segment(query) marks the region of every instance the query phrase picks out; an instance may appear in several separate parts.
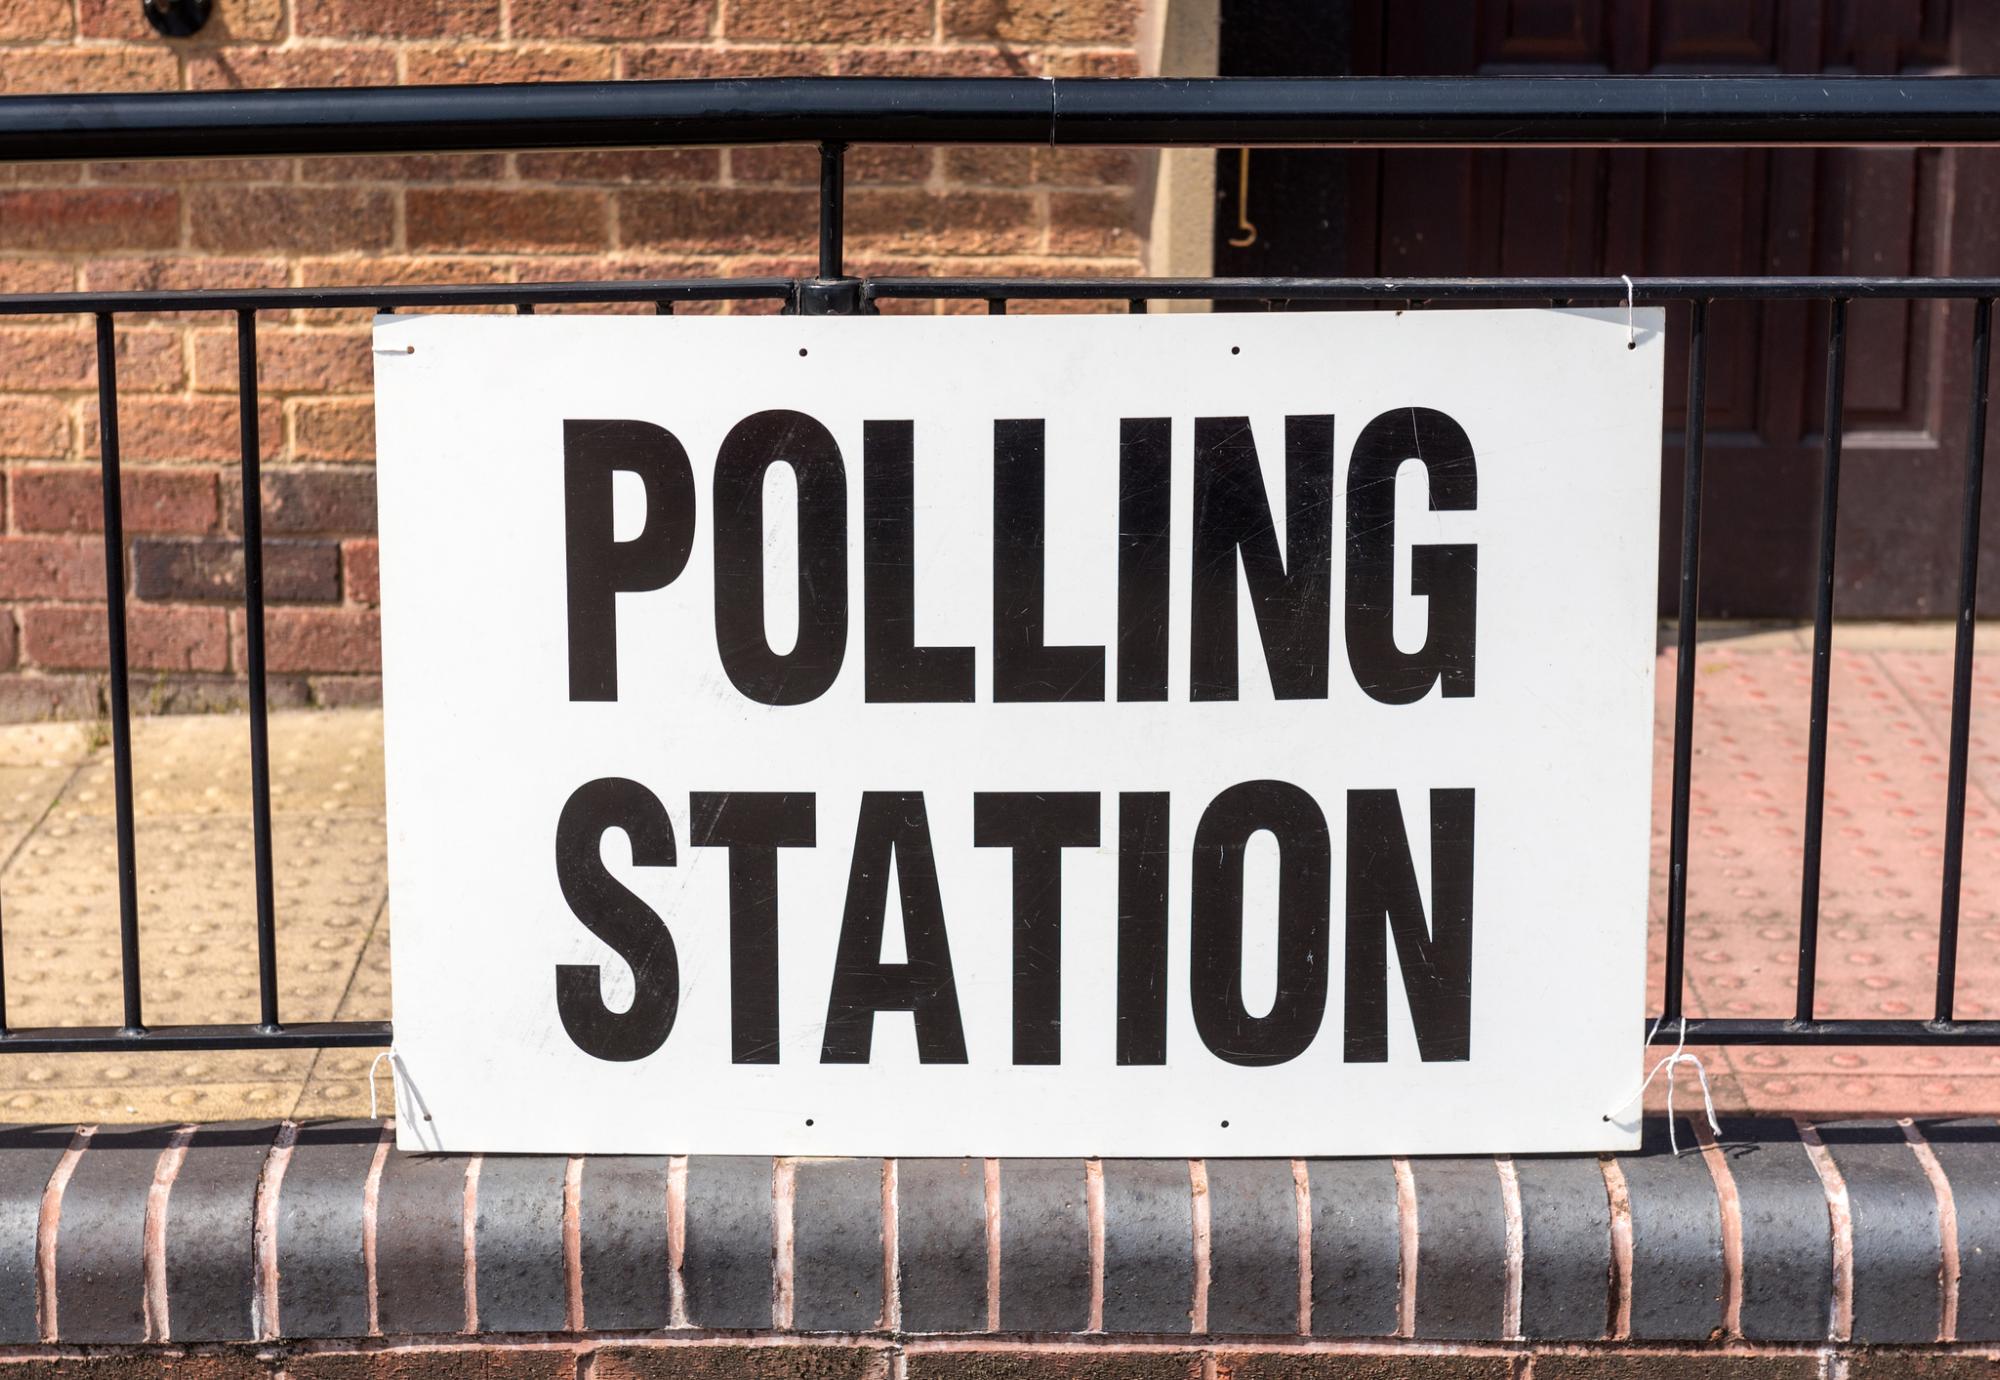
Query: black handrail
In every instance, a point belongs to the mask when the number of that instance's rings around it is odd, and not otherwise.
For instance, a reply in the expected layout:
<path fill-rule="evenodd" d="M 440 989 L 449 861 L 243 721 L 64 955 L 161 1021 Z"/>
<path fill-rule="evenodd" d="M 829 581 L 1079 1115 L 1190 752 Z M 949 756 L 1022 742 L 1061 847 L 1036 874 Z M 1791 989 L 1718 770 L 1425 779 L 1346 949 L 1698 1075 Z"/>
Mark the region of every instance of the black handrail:
<path fill-rule="evenodd" d="M 2000 79 L 1984 77 L 1646 77 L 1304 78 L 800 78 L 22 96 L 0 97 L 0 161 L 321 155 L 804 142 L 988 143 L 1165 146 L 2000 145 Z"/>

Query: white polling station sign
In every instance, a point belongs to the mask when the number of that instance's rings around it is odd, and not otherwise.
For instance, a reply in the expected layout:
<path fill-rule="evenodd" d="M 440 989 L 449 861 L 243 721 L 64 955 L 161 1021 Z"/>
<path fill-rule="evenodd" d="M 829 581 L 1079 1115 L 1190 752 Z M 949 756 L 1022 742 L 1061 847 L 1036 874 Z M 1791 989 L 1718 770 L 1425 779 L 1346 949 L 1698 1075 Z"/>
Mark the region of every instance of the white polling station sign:
<path fill-rule="evenodd" d="M 1611 1150 L 1636 1146 L 1648 866 L 1662 359 L 1661 313 L 1616 309 L 984 318 L 381 317 L 375 328 L 399 1146 L 464 1151 L 1186 1156 Z"/>

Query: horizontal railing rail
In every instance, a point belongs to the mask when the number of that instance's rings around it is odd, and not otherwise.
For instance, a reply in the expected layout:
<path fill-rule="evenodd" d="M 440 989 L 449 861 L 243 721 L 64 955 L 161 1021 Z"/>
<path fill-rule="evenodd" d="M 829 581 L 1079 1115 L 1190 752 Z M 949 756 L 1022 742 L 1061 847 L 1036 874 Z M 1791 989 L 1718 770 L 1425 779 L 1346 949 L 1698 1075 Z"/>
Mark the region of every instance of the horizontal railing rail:
<path fill-rule="evenodd" d="M 2000 77 L 1583 77 L 1181 78 L 805 78 L 22 96 L 0 97 L 0 161 L 323 155 L 782 143 L 979 143 L 1174 146 L 2000 145 Z"/>
<path fill-rule="evenodd" d="M 0 160 L 260 156 L 816 141 L 821 149 L 817 274 L 813 277 L 33 294 L 0 297 L 0 316 L 86 314 L 95 324 L 123 1016 L 120 1026 L 8 1029 L 0 970 L 0 1052 L 382 1046 L 392 1039 L 387 1021 L 281 1022 L 266 712 L 257 354 L 259 312 L 638 305 L 666 315 L 683 305 L 732 301 L 774 303 L 787 312 L 856 315 L 892 300 L 977 301 L 996 314 L 1018 301 L 1121 301 L 1138 313 L 1156 302 L 1405 304 L 1626 302 L 1685 307 L 1688 337 L 1663 982 L 1648 1038 L 1702 1044 L 2000 1045 L 2000 1021 L 1958 1019 L 1955 1009 L 1992 312 L 2000 277 L 1085 278 L 847 277 L 843 262 L 844 146 L 852 141 L 1176 145 L 1795 145 L 2000 144 L 2000 78 L 1754 78 L 1255 79 L 1251 80 L 825 79 L 0 98 Z M 1848 303 L 1872 298 L 1970 303 L 1964 460 L 1935 1005 L 1927 1019 L 1826 1019 L 1815 1009 Z M 115 329 L 121 314 L 230 311 L 236 321 L 259 1019 L 239 1025 L 147 1027 L 144 1020 L 131 766 Z M 1795 1010 L 1765 1018 L 1702 1018 L 1683 1009 L 1710 303 L 1809 301 L 1826 309 L 1825 393 Z"/>

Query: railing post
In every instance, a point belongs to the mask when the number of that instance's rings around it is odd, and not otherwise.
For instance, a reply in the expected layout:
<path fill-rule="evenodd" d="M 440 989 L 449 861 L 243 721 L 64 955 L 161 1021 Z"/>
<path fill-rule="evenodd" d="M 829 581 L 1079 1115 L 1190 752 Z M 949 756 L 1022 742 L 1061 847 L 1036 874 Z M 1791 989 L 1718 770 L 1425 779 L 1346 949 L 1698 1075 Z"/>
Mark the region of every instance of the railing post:
<path fill-rule="evenodd" d="M 860 315 L 869 309 L 862 296 L 860 281 L 844 273 L 844 158 L 847 144 L 840 141 L 825 141 L 820 146 L 819 233 L 817 277 L 799 284 L 793 310 L 800 315 Z"/>

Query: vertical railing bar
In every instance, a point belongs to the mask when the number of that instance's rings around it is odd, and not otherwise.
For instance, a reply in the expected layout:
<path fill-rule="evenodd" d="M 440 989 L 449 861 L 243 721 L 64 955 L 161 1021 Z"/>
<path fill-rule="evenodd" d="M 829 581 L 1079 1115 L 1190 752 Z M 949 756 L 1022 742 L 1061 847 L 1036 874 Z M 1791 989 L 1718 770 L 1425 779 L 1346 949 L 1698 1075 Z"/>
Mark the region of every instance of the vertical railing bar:
<path fill-rule="evenodd" d="M 844 277 L 844 154 L 846 145 L 838 141 L 825 141 L 820 145 L 819 244 L 818 276 L 823 280 Z"/>
<path fill-rule="evenodd" d="M 987 298 L 988 315 L 1003 315 L 1007 313 L 1008 305 L 1007 298 Z"/>
<path fill-rule="evenodd" d="M 1128 313 L 1133 314 L 1145 314 L 1148 309 L 1147 298 L 1130 298 L 1128 302 Z"/>
<path fill-rule="evenodd" d="M 654 303 L 655 315 L 674 315 L 674 303 L 667 299 L 660 299 Z"/>
<path fill-rule="evenodd" d="M 1936 1021 L 1947 1022 L 1953 1018 L 1962 877 L 1983 477 L 1989 384 L 1992 299 L 1980 298 L 1975 305 L 1969 431 L 1963 486 L 1958 611 L 1955 643 L 1937 977 Z"/>
<path fill-rule="evenodd" d="M 1819 557 L 1814 618 L 1798 969 L 1795 1020 L 1806 1023 L 1813 1019 L 1816 994 L 1817 947 L 1821 893 L 1823 833 L 1838 500 L 1842 445 L 1847 300 L 1834 298 L 1829 304 L 1819 535 Z"/>
<path fill-rule="evenodd" d="M 1664 1027 L 1681 1018 L 1686 925 L 1687 866 L 1689 841 L 1694 680 L 1697 636 L 1703 454 L 1705 437 L 1706 299 L 1691 302 L 1689 346 L 1676 677 L 1674 747 L 1665 967 L 1661 1023 Z"/>
<path fill-rule="evenodd" d="M 516 315 L 531 315 L 535 314 L 535 303 L 525 301 L 516 304 Z"/>
<path fill-rule="evenodd" d="M 276 948 L 265 641 L 265 618 L 262 552 L 258 365 L 255 312 L 243 309 L 237 313 L 238 382 L 245 607 L 245 657 L 249 716 L 257 945 L 261 1031 L 276 1031 L 280 1024 Z"/>
<path fill-rule="evenodd" d="M 114 321 L 110 312 L 95 316 L 105 565 L 109 692 L 112 739 L 124 1034 L 143 1033 L 131 760 L 131 732 L 128 688 L 121 480 L 117 408 Z"/>

